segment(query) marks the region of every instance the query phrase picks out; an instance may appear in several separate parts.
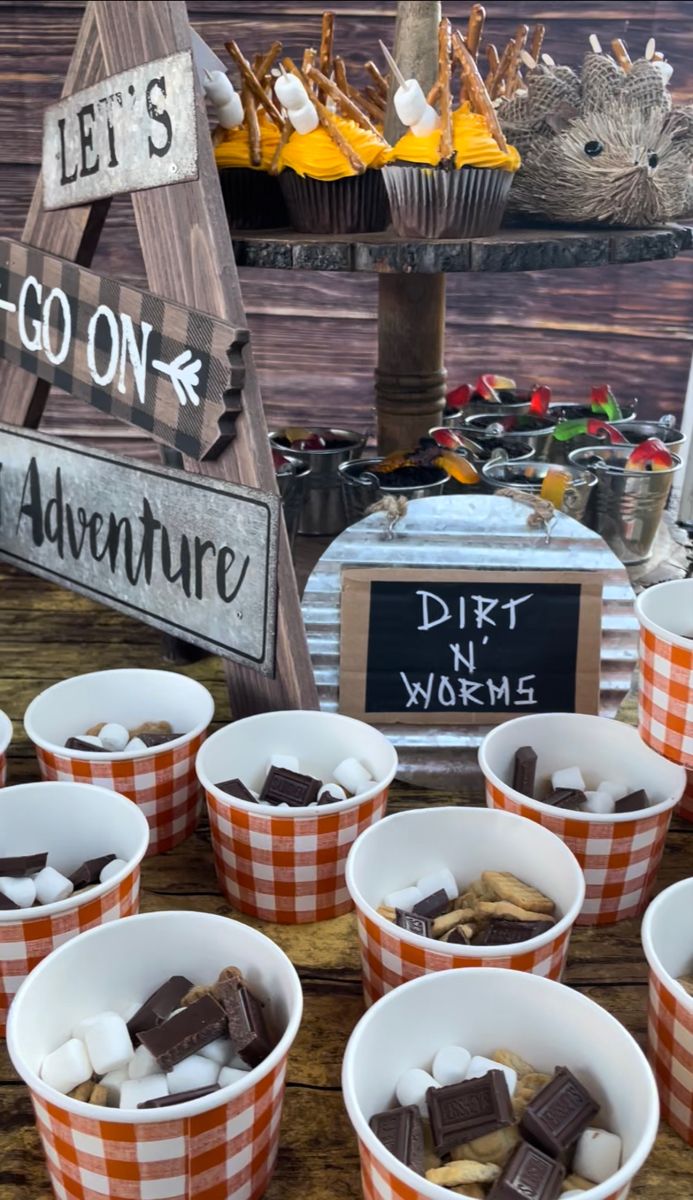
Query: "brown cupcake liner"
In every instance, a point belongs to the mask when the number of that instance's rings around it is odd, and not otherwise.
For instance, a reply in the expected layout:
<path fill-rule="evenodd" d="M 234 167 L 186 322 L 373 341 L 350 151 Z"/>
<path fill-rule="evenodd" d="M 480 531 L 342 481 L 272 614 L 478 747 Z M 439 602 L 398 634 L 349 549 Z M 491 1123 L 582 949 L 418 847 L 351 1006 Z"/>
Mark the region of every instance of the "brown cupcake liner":
<path fill-rule="evenodd" d="M 289 224 L 289 217 L 277 177 L 265 171 L 246 167 L 220 168 L 219 176 L 229 227 L 237 230 L 286 228 Z"/>
<path fill-rule="evenodd" d="M 326 181 L 299 175 L 290 168 L 285 168 L 279 176 L 280 184 L 293 227 L 300 232 L 318 234 L 341 234 L 375 232 L 385 229 L 389 220 L 389 207 L 380 169 L 368 169 L 361 175 Z"/>
<path fill-rule="evenodd" d="M 389 197 L 393 227 L 400 237 L 441 238 L 471 238 L 491 235 L 498 231 L 503 217 L 513 177 L 512 173 L 501 169 L 468 167 L 452 170 L 429 167 L 392 165 L 382 168 L 383 181 Z"/>

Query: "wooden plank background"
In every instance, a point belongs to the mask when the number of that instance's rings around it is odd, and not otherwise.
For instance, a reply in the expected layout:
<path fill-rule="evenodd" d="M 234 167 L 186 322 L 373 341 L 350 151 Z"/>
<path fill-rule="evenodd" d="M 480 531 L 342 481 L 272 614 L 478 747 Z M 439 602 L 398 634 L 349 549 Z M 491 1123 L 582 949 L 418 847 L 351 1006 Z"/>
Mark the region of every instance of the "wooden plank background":
<path fill-rule="evenodd" d="M 638 395 L 644 413 L 681 412 L 693 342 L 693 257 L 685 255 L 674 261 L 581 271 L 449 278 L 446 361 L 452 384 L 488 369 L 549 383 L 560 398 L 582 398 L 591 382 L 609 381 L 619 396 Z M 368 275 L 241 271 L 248 321 L 255 346 L 269 423 L 295 418 L 371 429 L 377 283 Z M 43 107 L 58 98 L 83 9 L 79 0 L 0 1 L 0 234 L 19 235 L 38 168 Z M 635 56 L 652 34 L 674 66 L 673 86 L 677 98 L 693 102 L 693 3 L 689 0 L 618 3 L 529 3 L 488 0 L 488 26 L 500 44 L 520 19 L 529 23 L 538 18 L 548 25 L 546 47 L 559 61 L 578 62 L 590 32 L 596 32 L 606 46 L 614 36 L 624 37 Z M 322 3 L 300 0 L 189 0 L 191 22 L 222 57 L 224 41 L 235 37 L 250 57 L 277 36 L 292 55 L 318 40 Z M 392 0 L 337 0 L 336 44 L 353 74 L 368 57 L 378 57 L 377 37 L 392 41 L 395 6 Z M 42 428 L 138 454 L 157 455 L 137 434 L 62 394 L 52 396 Z M 93 268 L 137 285 L 145 282 L 129 199 L 115 199 Z M 465 19 L 469 4 L 452 0 L 443 6 L 454 21 Z"/>

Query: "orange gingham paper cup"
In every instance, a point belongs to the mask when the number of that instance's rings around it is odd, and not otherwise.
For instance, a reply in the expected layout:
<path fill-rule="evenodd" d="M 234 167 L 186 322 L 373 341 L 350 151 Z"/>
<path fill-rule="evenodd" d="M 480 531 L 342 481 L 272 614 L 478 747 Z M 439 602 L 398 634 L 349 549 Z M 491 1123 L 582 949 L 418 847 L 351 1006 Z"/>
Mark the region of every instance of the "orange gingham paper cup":
<path fill-rule="evenodd" d="M 7 751 L 11 741 L 13 730 L 12 723 L 4 712 L 0 709 L 0 788 L 5 786 L 7 774 Z"/>
<path fill-rule="evenodd" d="M 365 1001 L 369 1004 L 400 984 L 429 972 L 468 967 L 501 967 L 533 972 L 559 980 L 565 964 L 572 926 L 583 904 L 585 893 L 584 877 L 574 855 L 561 840 L 541 826 L 513 814 L 481 808 L 440 807 L 394 814 L 361 834 L 348 855 L 346 881 L 356 907 Z M 509 871 L 531 883 L 556 903 L 556 925 L 546 933 L 514 946 L 461 946 L 414 935 L 388 921 L 377 912 L 385 894 L 410 885 L 443 866 L 450 868 L 458 884 L 459 893 L 485 870 Z"/>
<path fill-rule="evenodd" d="M 483 968 L 469 971 L 448 971 L 422 976 L 387 994 L 374 1004 L 359 1021 L 347 1045 L 343 1063 L 342 1086 L 347 1111 L 358 1138 L 365 1200 L 450 1200 L 450 1190 L 426 1180 L 395 1158 L 372 1132 L 368 1122 L 374 1114 L 394 1106 L 396 1082 L 404 1071 L 415 1066 L 429 1069 L 439 1048 L 452 1044 L 464 1045 L 472 1054 L 489 1055 L 500 1047 L 512 1049 L 543 1072 L 552 1073 L 556 1066 L 567 1065 L 584 1082 L 601 1106 L 595 1122 L 618 1133 L 623 1141 L 623 1162 L 615 1176 L 580 1193 L 581 1200 L 625 1200 L 632 1180 L 647 1158 L 657 1135 L 659 1108 L 655 1081 L 645 1056 L 623 1026 L 594 1002 L 557 982 L 532 974 Z"/>
<path fill-rule="evenodd" d="M 693 877 L 667 888 L 652 902 L 645 915 L 642 926 L 642 941 L 649 968 L 648 1037 L 650 1058 L 658 1085 L 663 1117 L 688 1144 L 693 1146 L 693 999 L 677 981 L 678 976 L 691 974 L 693 967 L 693 944 L 691 915 L 693 911 Z"/>
<path fill-rule="evenodd" d="M 328 919 L 349 911 L 353 906 L 344 878 L 348 851 L 358 835 L 384 815 L 389 787 L 397 767 L 397 755 L 391 744 L 377 729 L 340 714 L 311 711 L 287 711 L 260 714 L 224 727 L 209 738 L 197 756 L 197 772 L 206 795 L 217 878 L 222 892 L 239 912 L 279 923 L 304 923 Z M 261 790 L 272 753 L 298 756 L 301 772 L 329 782 L 334 768 L 347 757 L 356 757 L 371 773 L 375 782 L 359 796 L 319 807 L 283 809 L 238 800 L 219 790 L 214 784 L 238 777 L 249 789 Z"/>
<path fill-rule="evenodd" d="M 198 682 L 179 673 L 140 669 L 118 669 L 72 677 L 45 690 L 28 706 L 24 719 L 25 731 L 34 744 L 42 776 L 46 780 L 89 782 L 120 792 L 141 807 L 151 829 L 149 856 L 170 850 L 191 835 L 199 821 L 200 791 L 195 771 L 195 758 L 215 712 L 211 694 Z M 65 749 L 65 741 L 101 721 L 122 723 L 128 729 L 149 721 L 167 720 L 181 737 L 160 747 L 136 753 L 93 754 Z"/>
<path fill-rule="evenodd" d="M 87 933 L 57 950 L 34 971 L 17 994 L 8 1023 L 8 1047 L 13 1064 L 30 1089 L 51 1183 L 59 1200 L 232 1200 L 254 1200 L 265 1192 L 276 1162 L 288 1053 L 299 1028 L 303 996 L 297 974 L 286 955 L 265 936 L 228 918 L 191 911 L 144 914 Z M 173 974 L 184 973 L 195 982 L 208 982 L 226 965 L 237 964 L 267 1007 L 270 1023 L 280 1040 L 265 1061 L 233 1085 L 171 1109 L 127 1110 L 87 1105 L 63 1095 L 46 1085 L 39 1077 L 41 1059 L 64 1039 L 80 1019 L 106 1009 L 124 1012 Z"/>
<path fill-rule="evenodd" d="M 149 830 L 143 815 L 126 798 L 114 792 L 84 784 L 38 782 L 10 787 L 0 791 L 0 854 L 11 855 L 48 851 L 48 863 L 68 876 L 86 860 L 112 853 L 126 861 L 127 866 L 105 883 L 77 891 L 64 900 L 30 908 L 0 911 L 0 1035 L 4 1035 L 9 1004 L 29 972 L 51 951 L 83 931 L 139 911 L 140 865 L 148 844 Z"/>
<path fill-rule="evenodd" d="M 672 813 L 685 788 L 685 771 L 652 751 L 639 737 L 635 729 L 612 719 L 587 715 L 557 713 L 526 716 L 499 725 L 487 735 L 479 750 L 479 762 L 486 781 L 487 806 L 517 813 L 549 828 L 570 847 L 584 871 L 587 898 L 576 921 L 577 925 L 607 924 L 638 915 L 647 903 L 659 867 Z M 537 751 L 536 791 L 541 795 L 550 789 L 550 774 L 563 767 L 578 765 L 590 790 L 601 780 L 623 781 L 630 791 L 643 788 L 654 803 L 645 811 L 601 816 L 572 810 L 558 810 L 513 790 L 508 781 L 512 779 L 515 751 L 526 744 Z"/>

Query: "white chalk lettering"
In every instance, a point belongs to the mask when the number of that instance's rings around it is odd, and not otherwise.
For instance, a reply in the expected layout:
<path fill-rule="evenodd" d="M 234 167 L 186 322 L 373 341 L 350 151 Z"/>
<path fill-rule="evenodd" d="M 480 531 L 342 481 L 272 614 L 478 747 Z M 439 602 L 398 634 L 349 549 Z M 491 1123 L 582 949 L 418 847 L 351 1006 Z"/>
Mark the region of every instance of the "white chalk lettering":
<path fill-rule="evenodd" d="M 453 655 L 453 670 L 458 671 L 464 669 L 472 675 L 476 672 L 475 655 L 475 645 L 471 638 L 468 643 L 468 650 L 466 655 L 458 643 L 450 643 L 449 647 Z"/>
<path fill-rule="evenodd" d="M 438 596 L 431 592 L 423 590 L 417 590 L 416 594 L 422 598 L 422 623 L 417 627 L 419 631 L 426 631 L 450 619 L 451 614 L 448 605 Z M 433 619 L 429 616 L 429 600 L 433 601 L 443 610 L 442 614 Z"/>
<path fill-rule="evenodd" d="M 490 613 L 497 606 L 499 602 L 497 598 L 484 597 L 480 595 L 472 595 L 471 599 L 475 601 L 475 623 L 477 629 L 481 629 L 484 624 L 488 624 L 494 627 L 496 626 L 496 622 L 490 618 Z"/>
<path fill-rule="evenodd" d="M 501 609 L 507 609 L 510 615 L 508 628 L 512 630 L 516 628 L 516 609 L 520 604 L 524 603 L 532 598 L 534 594 L 530 593 L 516 599 L 512 599 L 501 605 Z"/>
<path fill-rule="evenodd" d="M 510 688 L 508 676 L 503 676 L 499 684 L 495 684 L 491 678 L 486 679 L 486 683 L 489 693 L 489 703 L 494 706 L 497 702 L 502 701 L 504 707 L 510 708 Z"/>
<path fill-rule="evenodd" d="M 534 688 L 529 685 L 529 681 L 536 681 L 536 674 L 519 677 L 517 685 L 517 693 L 518 697 L 522 696 L 523 699 L 515 698 L 515 706 L 525 706 L 536 705 L 537 702 L 535 698 Z"/>
<path fill-rule="evenodd" d="M 120 338 L 117 321 L 111 309 L 104 305 L 99 305 L 89 321 L 87 333 L 87 361 L 89 370 L 94 382 L 101 386 L 109 385 L 113 380 L 118 363 Z M 98 322 L 102 318 L 107 322 L 111 341 L 109 362 L 105 371 L 100 373 L 96 361 L 96 333 Z"/>
<path fill-rule="evenodd" d="M 42 328 L 42 344 L 45 355 L 52 364 L 59 365 L 66 359 L 69 352 L 72 333 L 72 320 L 70 307 L 67 297 L 62 289 L 54 287 L 47 296 L 43 305 Z M 55 353 L 51 347 L 50 330 L 50 321 L 51 307 L 56 299 L 63 313 L 63 327 L 62 338 L 59 349 Z"/>
<path fill-rule="evenodd" d="M 153 326 L 145 321 L 141 321 L 141 346 L 138 347 L 133 321 L 129 315 L 121 313 L 122 338 L 121 343 L 119 377 L 117 386 L 120 393 L 125 395 L 126 391 L 125 375 L 127 363 L 130 362 L 139 400 L 144 404 L 146 396 L 146 381 L 148 346 L 148 342 Z"/>
<path fill-rule="evenodd" d="M 456 695 L 455 690 L 447 676 L 443 675 L 440 679 L 438 689 L 438 703 L 445 707 L 454 707 L 456 703 Z"/>
<path fill-rule="evenodd" d="M 428 709 L 431 701 L 434 682 L 434 674 L 430 673 L 428 677 L 428 682 L 425 686 L 418 682 L 411 683 L 405 673 L 400 670 L 400 676 L 409 694 L 409 697 L 406 704 L 406 708 L 418 707 L 419 699 L 423 701 L 423 709 Z"/>
<path fill-rule="evenodd" d="M 479 699 L 476 693 L 481 690 L 483 686 L 480 682 L 475 682 L 461 677 L 458 682 L 459 695 L 462 705 L 466 707 L 470 702 L 481 706 L 484 704 L 483 699 Z"/>

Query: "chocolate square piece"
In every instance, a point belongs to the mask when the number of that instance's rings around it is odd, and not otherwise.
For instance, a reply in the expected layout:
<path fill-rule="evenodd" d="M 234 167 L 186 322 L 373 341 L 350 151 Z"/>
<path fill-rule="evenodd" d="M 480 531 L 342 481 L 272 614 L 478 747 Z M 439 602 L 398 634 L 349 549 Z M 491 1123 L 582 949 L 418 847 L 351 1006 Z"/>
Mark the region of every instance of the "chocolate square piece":
<path fill-rule="evenodd" d="M 577 808 L 581 806 L 585 803 L 587 798 L 584 792 L 575 788 L 557 788 L 550 793 L 546 798 L 544 802 L 555 807 L 570 808 Z"/>
<path fill-rule="evenodd" d="M 231 779 L 226 781 L 220 782 L 215 785 L 218 789 L 231 796 L 251 803 L 257 803 L 255 796 L 251 793 L 239 779 Z"/>
<path fill-rule="evenodd" d="M 500 1176 L 495 1182 L 488 1196 L 488 1200 L 556 1200 L 560 1196 L 566 1172 L 562 1165 L 527 1143 L 521 1142 L 516 1149 Z"/>
<path fill-rule="evenodd" d="M 411 933 L 424 937 L 428 937 L 432 936 L 432 922 L 431 918 L 402 910 L 396 909 L 395 923 L 400 927 Z"/>
<path fill-rule="evenodd" d="M 178 1104 L 199 1098 L 220 1090 L 218 1083 L 186 1091 L 163 1095 L 143 1102 L 136 1106 L 140 1109 L 145 1109 L 169 1107 Z"/>
<path fill-rule="evenodd" d="M 642 810 L 649 807 L 649 799 L 647 794 L 643 788 L 630 793 L 619 800 L 615 802 L 615 812 L 619 813 Z"/>
<path fill-rule="evenodd" d="M 514 1116 L 506 1078 L 502 1071 L 491 1070 L 482 1077 L 470 1079 L 444 1087 L 427 1089 L 427 1100 L 433 1140 L 436 1151 L 441 1157 L 457 1144 L 468 1142 L 514 1122 Z"/>
<path fill-rule="evenodd" d="M 226 1034 L 226 1017 L 223 1009 L 211 995 L 206 995 L 175 1014 L 159 1025 L 138 1033 L 139 1040 L 153 1055 L 162 1071 L 168 1072 L 178 1063 L 212 1041 Z"/>
<path fill-rule="evenodd" d="M 272 1050 L 273 1043 L 269 1035 L 261 1003 L 242 981 L 236 978 L 228 978 L 216 985 L 215 992 L 226 1016 L 228 1035 L 236 1052 L 242 1060 L 252 1067 L 262 1062 Z"/>
<path fill-rule="evenodd" d="M 448 909 L 450 901 L 447 894 L 443 888 L 424 898 L 413 907 L 412 912 L 417 915 L 433 918 L 443 913 Z"/>
<path fill-rule="evenodd" d="M 107 864 L 115 860 L 116 855 L 112 853 L 89 860 L 87 860 L 68 877 L 76 889 L 99 882 L 100 873 Z"/>
<path fill-rule="evenodd" d="M 28 855 L 0 857 L 0 876 L 13 877 L 21 877 L 36 874 L 44 868 L 47 862 L 48 852 Z"/>
<path fill-rule="evenodd" d="M 271 767 L 269 771 L 260 795 L 260 802 L 275 805 L 283 803 L 293 807 L 301 807 L 309 805 L 316 801 L 322 783 L 315 778 L 282 768 Z"/>
<path fill-rule="evenodd" d="M 182 736 L 182 734 L 173 732 L 169 733 L 157 733 L 155 732 L 149 733 L 144 732 L 137 735 L 147 748 L 154 748 L 172 741 Z"/>
<path fill-rule="evenodd" d="M 134 1045 L 138 1034 L 144 1030 L 153 1028 L 161 1024 L 173 1011 L 179 1007 L 182 999 L 193 986 L 190 980 L 182 976 L 173 976 L 152 993 L 127 1023 L 127 1027 Z"/>
<path fill-rule="evenodd" d="M 418 1173 L 423 1174 L 424 1146 L 424 1137 L 422 1121 L 418 1108 L 414 1105 L 396 1108 L 376 1114 L 369 1121 L 370 1128 L 388 1150 L 400 1161 Z"/>
<path fill-rule="evenodd" d="M 97 754 L 108 754 L 113 752 L 102 746 L 97 746 L 83 740 L 78 737 L 69 737 L 65 744 L 65 748 Z"/>
<path fill-rule="evenodd" d="M 532 1098 L 520 1121 L 520 1130 L 525 1138 L 556 1159 L 571 1147 L 599 1110 L 599 1105 L 581 1083 L 567 1067 L 556 1068 L 553 1078 Z"/>
<path fill-rule="evenodd" d="M 515 755 L 512 786 L 516 790 L 533 799 L 537 759 L 537 754 L 531 746 L 526 746 L 518 749 Z"/>
<path fill-rule="evenodd" d="M 530 921 L 512 920 L 501 918 L 492 918 L 487 927 L 474 937 L 474 944 L 491 946 L 496 945 L 514 944 L 526 941 L 537 936 L 553 926 L 553 921 Z"/>
<path fill-rule="evenodd" d="M 10 911 L 19 909 L 20 906 L 13 901 L 2 892 L 0 890 L 0 910 Z"/>

